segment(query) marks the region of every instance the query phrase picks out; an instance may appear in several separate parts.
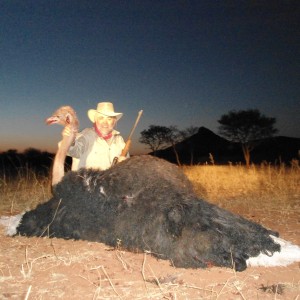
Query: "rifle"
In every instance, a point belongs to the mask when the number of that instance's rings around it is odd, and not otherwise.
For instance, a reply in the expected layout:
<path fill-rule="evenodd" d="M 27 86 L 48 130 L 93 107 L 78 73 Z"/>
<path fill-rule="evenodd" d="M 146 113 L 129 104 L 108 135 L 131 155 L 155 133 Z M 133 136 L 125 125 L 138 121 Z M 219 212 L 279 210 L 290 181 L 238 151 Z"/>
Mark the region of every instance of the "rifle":
<path fill-rule="evenodd" d="M 133 126 L 129 135 L 126 143 L 125 146 L 122 151 L 120 156 L 126 156 L 129 150 L 131 143 L 131 138 L 136 127 L 143 112 L 143 110 L 140 110 L 138 114 L 137 118 L 134 125 Z M 115 157 L 113 160 L 112 165 L 110 166 L 112 166 L 116 165 L 118 161 L 118 157 Z"/>

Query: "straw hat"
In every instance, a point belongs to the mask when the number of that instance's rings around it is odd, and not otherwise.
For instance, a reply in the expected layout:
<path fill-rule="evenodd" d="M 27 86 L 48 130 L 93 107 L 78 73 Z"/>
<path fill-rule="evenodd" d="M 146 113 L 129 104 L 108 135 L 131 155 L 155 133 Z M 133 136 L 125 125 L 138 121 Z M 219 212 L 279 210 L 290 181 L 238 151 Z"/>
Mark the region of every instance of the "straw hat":
<path fill-rule="evenodd" d="M 114 111 L 114 107 L 112 103 L 110 102 L 100 102 L 102 103 L 98 103 L 97 108 L 96 110 L 92 109 L 88 110 L 87 114 L 88 114 L 89 119 L 94 123 L 95 121 L 95 117 L 96 113 L 103 114 L 101 115 L 112 117 L 116 117 L 117 121 L 118 120 L 123 116 L 123 113 L 119 113 Z"/>

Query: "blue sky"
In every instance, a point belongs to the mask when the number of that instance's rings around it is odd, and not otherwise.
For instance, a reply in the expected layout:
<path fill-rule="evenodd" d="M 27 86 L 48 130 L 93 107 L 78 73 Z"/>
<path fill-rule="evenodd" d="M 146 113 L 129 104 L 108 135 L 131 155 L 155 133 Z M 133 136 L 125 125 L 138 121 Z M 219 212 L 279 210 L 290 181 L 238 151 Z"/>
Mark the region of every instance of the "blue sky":
<path fill-rule="evenodd" d="M 300 24 L 300 12 L 299 1 L 245 1 L 241 0 L 205 1 L 154 1 L 129 1 L 23 0 L 0 0 L 0 151 L 11 149 L 23 150 L 32 147 L 42 150 L 55 151 L 60 138 L 61 126 L 45 126 L 44 120 L 61 105 L 70 105 L 77 111 L 82 129 L 92 126 L 86 115 L 87 109 L 95 108 L 98 101 L 113 101 L 116 111 L 124 112 L 124 117 L 119 121 L 118 128 L 126 140 L 139 110 L 143 109 L 144 113 L 134 135 L 134 141 L 131 152 L 136 153 L 149 150 L 137 142 L 141 131 L 152 125 L 175 126 L 182 130 L 190 126 L 204 126 L 218 134 L 218 118 L 230 110 L 257 108 L 267 116 L 276 118 L 280 135 L 300 138 Z"/>

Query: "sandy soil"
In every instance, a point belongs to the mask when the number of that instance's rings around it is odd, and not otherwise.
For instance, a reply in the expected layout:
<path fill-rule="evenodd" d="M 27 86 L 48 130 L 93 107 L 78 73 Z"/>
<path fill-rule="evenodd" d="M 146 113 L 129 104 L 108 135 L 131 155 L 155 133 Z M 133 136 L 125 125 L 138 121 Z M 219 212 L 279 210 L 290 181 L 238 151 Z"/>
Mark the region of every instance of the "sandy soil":
<path fill-rule="evenodd" d="M 230 269 L 213 267 L 208 269 L 181 269 L 172 267 L 168 261 L 157 260 L 147 253 L 132 253 L 110 248 L 104 244 L 91 242 L 44 238 L 6 237 L 1 227 L 0 232 L 0 299 L 300 299 L 300 263 L 295 263 L 287 267 L 274 267 L 270 268 L 252 267 L 243 272 L 237 273 Z M 286 215 L 281 212 L 275 212 L 266 217 L 264 211 L 258 211 L 245 216 L 255 221 L 280 232 L 281 237 L 294 243 L 300 245 L 300 216 L 290 213 Z"/>

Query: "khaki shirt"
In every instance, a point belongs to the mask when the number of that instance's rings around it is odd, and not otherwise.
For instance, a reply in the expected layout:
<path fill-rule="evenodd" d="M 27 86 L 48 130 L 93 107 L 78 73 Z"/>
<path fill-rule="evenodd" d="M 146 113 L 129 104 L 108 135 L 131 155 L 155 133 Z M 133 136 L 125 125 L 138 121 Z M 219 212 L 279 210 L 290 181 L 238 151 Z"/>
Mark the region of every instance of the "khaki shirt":
<path fill-rule="evenodd" d="M 110 168 L 114 158 L 120 156 L 123 149 L 125 145 L 123 138 L 118 131 L 114 130 L 112 131 L 113 136 L 108 142 L 102 138 L 98 136 L 94 129 L 95 128 L 87 128 L 77 135 L 75 140 L 75 144 L 70 147 L 68 153 L 73 159 L 72 166 L 72 170 L 77 170 L 83 167 L 86 168 L 96 168 L 102 170 Z"/>

